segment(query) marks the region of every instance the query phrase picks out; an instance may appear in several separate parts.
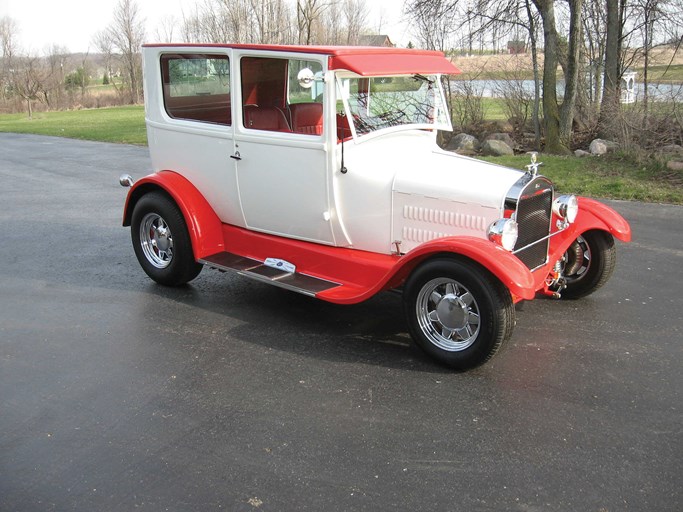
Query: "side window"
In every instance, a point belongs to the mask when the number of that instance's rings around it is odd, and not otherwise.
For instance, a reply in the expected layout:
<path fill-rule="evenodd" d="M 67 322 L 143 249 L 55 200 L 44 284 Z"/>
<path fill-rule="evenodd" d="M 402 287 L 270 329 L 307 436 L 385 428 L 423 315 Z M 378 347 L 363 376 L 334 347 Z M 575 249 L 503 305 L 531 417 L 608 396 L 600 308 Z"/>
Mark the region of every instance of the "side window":
<path fill-rule="evenodd" d="M 306 68 L 309 75 L 319 78 L 323 72 L 320 62 L 310 62 L 298 59 L 286 59 L 251 57 L 243 57 L 240 62 L 244 128 L 250 129 L 283 132 L 318 136 L 322 134 L 323 124 L 323 84 L 321 80 L 310 80 L 302 86 L 299 79 L 299 73 Z"/>
<path fill-rule="evenodd" d="M 164 103 L 167 114 L 173 118 L 225 125 L 231 125 L 230 100 L 230 70 L 228 57 L 220 55 L 182 54 L 161 55 L 161 67 Z"/>

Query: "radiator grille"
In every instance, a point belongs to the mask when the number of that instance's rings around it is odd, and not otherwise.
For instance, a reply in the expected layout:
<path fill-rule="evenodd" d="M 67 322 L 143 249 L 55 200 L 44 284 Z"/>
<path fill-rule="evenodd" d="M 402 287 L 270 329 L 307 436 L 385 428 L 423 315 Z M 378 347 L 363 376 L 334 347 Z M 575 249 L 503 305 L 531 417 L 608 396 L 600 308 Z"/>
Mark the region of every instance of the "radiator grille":
<path fill-rule="evenodd" d="M 519 234 L 514 254 L 529 268 L 534 269 L 546 263 L 549 245 L 549 239 L 538 242 L 549 234 L 553 194 L 552 187 L 549 185 L 535 191 L 531 194 L 523 193 L 518 201 L 516 218 L 519 228 Z M 517 252 L 515 252 L 524 247 L 526 248 Z"/>

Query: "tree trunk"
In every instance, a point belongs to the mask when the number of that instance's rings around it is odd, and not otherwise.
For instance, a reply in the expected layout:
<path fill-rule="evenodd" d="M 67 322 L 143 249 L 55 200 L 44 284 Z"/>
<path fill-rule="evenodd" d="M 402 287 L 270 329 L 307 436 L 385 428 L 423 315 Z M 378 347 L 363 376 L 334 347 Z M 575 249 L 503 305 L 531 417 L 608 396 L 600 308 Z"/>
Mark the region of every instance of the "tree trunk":
<path fill-rule="evenodd" d="M 569 0 L 570 14 L 569 44 L 567 54 L 567 63 L 565 73 L 565 89 L 563 102 L 561 110 L 560 129 L 560 137 L 562 145 L 566 148 L 570 148 L 578 85 L 579 81 L 578 77 L 578 73 L 580 62 L 580 54 L 582 38 L 581 21 L 581 16 L 582 0 Z"/>
<path fill-rule="evenodd" d="M 649 1 L 646 6 L 645 13 L 644 28 L 645 32 L 644 37 L 644 58 L 643 81 L 643 107 L 646 125 L 648 120 L 649 100 L 648 88 L 649 80 L 649 65 L 650 51 L 652 47 L 654 18 L 655 14 L 649 9 L 650 5 Z"/>
<path fill-rule="evenodd" d="M 570 152 L 560 139 L 560 113 L 557 100 L 556 83 L 556 78 L 558 62 L 558 37 L 555 24 L 554 0 L 533 0 L 540 13 L 543 23 L 545 47 L 544 56 L 543 83 L 543 105 L 545 136 L 545 151 L 552 154 L 566 154 Z"/>
<path fill-rule="evenodd" d="M 531 46 L 532 60 L 534 83 L 534 98 L 532 115 L 532 119 L 534 130 L 535 144 L 534 148 L 539 152 L 541 148 L 540 109 L 540 81 L 538 61 L 538 52 L 535 22 L 531 9 L 530 0 L 525 0 L 525 6 L 529 23 L 528 27 Z"/>
<path fill-rule="evenodd" d="M 617 132 L 615 122 L 620 106 L 619 100 L 620 96 L 619 83 L 619 67 L 621 48 L 621 11 L 620 0 L 606 0 L 607 26 L 603 90 L 600 112 L 599 125 L 599 132 L 602 137 L 609 139 L 614 137 Z"/>

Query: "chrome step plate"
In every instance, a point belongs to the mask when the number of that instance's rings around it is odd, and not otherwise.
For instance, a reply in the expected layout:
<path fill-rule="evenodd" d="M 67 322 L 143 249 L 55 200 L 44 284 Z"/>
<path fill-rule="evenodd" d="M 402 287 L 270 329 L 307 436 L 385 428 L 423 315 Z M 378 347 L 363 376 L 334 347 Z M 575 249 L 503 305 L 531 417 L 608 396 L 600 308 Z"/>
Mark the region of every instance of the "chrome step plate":
<path fill-rule="evenodd" d="M 244 257 L 227 252 L 220 252 L 199 260 L 199 262 L 209 267 L 224 271 L 232 271 L 244 276 L 263 282 L 310 296 L 314 296 L 318 293 L 340 286 L 341 284 L 314 277 L 301 273 L 284 271 L 254 259 Z"/>

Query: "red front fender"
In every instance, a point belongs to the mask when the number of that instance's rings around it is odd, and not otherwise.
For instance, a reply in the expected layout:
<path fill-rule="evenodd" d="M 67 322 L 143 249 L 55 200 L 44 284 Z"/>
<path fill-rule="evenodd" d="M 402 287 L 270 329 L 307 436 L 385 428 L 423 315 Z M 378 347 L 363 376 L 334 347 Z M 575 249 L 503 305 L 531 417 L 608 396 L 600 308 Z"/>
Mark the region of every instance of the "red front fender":
<path fill-rule="evenodd" d="M 144 194 L 156 190 L 163 190 L 173 199 L 180 209 L 186 222 L 191 239 L 195 260 L 224 250 L 221 223 L 215 212 L 200 192 L 185 178 L 181 175 L 172 171 L 162 171 L 147 176 L 134 183 L 127 196 L 126 203 L 124 208 L 123 225 L 128 227 L 131 222 L 132 212 L 137 202 Z"/>
<path fill-rule="evenodd" d="M 579 234 L 592 229 L 603 229 L 610 232 L 613 236 L 624 242 L 631 242 L 631 228 L 627 221 L 618 213 L 614 209 L 600 202 L 587 198 L 579 197 L 579 213 L 575 225 Z"/>
<path fill-rule="evenodd" d="M 452 254 L 461 255 L 470 259 L 484 267 L 503 283 L 515 297 L 529 300 L 534 298 L 536 290 L 534 280 L 530 271 L 518 258 L 497 245 L 487 240 L 473 237 L 447 237 L 423 244 L 405 255 L 400 264 L 403 266 L 412 265 L 416 262 L 438 254 Z"/>
<path fill-rule="evenodd" d="M 610 233 L 619 240 L 626 242 L 631 241 L 631 229 L 627 221 L 618 213 L 607 205 L 591 199 L 579 197 L 579 212 L 574 223 L 559 234 L 551 238 L 549 254 L 549 271 L 557 260 L 561 258 L 569 246 L 583 233 L 593 230 L 602 230 Z"/>

